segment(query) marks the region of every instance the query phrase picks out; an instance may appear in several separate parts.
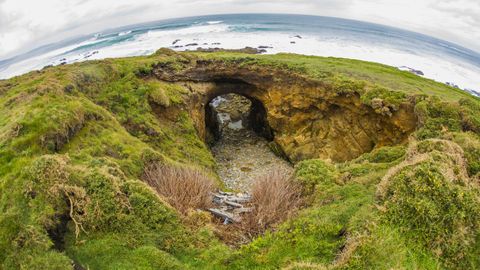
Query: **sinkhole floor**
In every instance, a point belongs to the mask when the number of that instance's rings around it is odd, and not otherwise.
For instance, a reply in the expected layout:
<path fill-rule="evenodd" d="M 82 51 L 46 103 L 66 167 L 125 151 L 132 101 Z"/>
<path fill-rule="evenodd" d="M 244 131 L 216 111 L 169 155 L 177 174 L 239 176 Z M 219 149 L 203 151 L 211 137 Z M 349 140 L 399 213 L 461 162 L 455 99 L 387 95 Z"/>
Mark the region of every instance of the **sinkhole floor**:
<path fill-rule="evenodd" d="M 240 129 L 236 130 L 227 128 L 223 132 L 222 137 L 215 144 L 212 148 L 212 152 L 217 162 L 218 167 L 217 172 L 223 181 L 228 189 L 239 192 L 249 192 L 255 179 L 271 172 L 280 170 L 290 174 L 293 170 L 292 165 L 285 160 L 275 155 L 270 149 L 268 145 L 268 141 L 264 138 L 258 135 L 253 131 L 249 129 Z"/>

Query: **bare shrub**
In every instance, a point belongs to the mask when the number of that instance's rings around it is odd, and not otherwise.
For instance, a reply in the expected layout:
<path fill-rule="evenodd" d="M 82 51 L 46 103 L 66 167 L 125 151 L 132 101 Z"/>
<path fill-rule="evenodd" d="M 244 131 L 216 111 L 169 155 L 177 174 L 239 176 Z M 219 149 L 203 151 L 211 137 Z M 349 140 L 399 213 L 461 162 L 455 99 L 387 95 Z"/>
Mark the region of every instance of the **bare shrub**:
<path fill-rule="evenodd" d="M 252 187 L 252 201 L 253 211 L 245 215 L 242 224 L 247 233 L 253 236 L 262 233 L 267 229 L 285 220 L 293 215 L 297 211 L 301 204 L 301 187 L 293 181 L 290 174 L 280 171 L 274 171 L 256 179 Z"/>
<path fill-rule="evenodd" d="M 155 164 L 148 167 L 145 171 L 145 175 L 144 177 L 147 183 L 152 187 L 172 205 L 176 209 L 180 212 L 185 215 L 192 209 L 203 209 L 209 207 L 212 201 L 211 194 L 215 190 L 215 185 L 213 180 L 202 172 L 196 169 L 159 164 Z"/>

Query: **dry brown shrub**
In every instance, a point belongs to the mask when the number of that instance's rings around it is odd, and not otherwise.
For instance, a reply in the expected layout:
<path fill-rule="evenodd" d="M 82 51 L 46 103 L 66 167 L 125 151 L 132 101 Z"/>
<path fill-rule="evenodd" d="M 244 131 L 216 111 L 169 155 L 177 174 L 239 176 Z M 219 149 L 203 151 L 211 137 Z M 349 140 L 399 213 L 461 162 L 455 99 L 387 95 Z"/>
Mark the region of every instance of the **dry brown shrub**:
<path fill-rule="evenodd" d="M 161 164 L 155 164 L 146 168 L 144 177 L 146 182 L 152 187 L 172 205 L 176 209 L 180 212 L 185 215 L 192 209 L 204 209 L 210 207 L 212 199 L 211 194 L 215 190 L 215 185 L 213 180 L 205 174 L 199 170 L 191 168 L 180 167 Z"/>
<path fill-rule="evenodd" d="M 244 215 L 242 225 L 246 233 L 253 236 L 263 233 L 264 231 L 289 218 L 298 210 L 301 205 L 301 187 L 293 181 L 290 174 L 280 171 L 274 171 L 256 179 L 252 187 L 252 203 L 253 211 Z"/>

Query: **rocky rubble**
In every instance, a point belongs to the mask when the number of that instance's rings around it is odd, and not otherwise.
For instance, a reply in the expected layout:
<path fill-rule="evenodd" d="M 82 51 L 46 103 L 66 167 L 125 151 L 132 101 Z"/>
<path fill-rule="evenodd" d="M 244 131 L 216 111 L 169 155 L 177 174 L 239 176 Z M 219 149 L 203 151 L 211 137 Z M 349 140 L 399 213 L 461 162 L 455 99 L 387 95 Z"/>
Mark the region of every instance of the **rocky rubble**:
<path fill-rule="evenodd" d="M 248 116 L 250 110 L 251 102 L 247 99 L 238 95 L 230 95 L 220 96 L 212 102 L 216 107 L 220 124 L 221 136 L 219 140 L 215 142 L 211 150 L 217 162 L 217 172 L 225 184 L 228 189 L 239 191 L 248 191 L 255 179 L 269 172 L 274 171 L 281 170 L 289 172 L 293 169 L 290 163 L 273 153 L 269 146 L 269 141 L 255 133 L 250 127 Z"/>
<path fill-rule="evenodd" d="M 212 152 L 218 164 L 217 173 L 223 180 L 228 189 L 244 191 L 249 190 L 255 178 L 263 175 L 269 172 L 277 170 L 292 171 L 292 166 L 287 161 L 277 156 L 270 150 L 267 140 L 259 136 L 250 130 L 243 129 L 234 133 L 230 130 L 225 131 L 222 137 L 212 148 Z"/>

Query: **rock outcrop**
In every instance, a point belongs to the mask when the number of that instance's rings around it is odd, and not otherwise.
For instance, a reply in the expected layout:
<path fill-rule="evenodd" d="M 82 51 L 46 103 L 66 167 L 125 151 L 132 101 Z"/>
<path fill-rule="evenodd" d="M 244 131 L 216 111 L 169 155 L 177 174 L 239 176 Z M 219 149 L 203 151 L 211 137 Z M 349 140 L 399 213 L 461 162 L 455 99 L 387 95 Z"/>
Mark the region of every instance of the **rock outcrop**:
<path fill-rule="evenodd" d="M 330 84 L 317 80 L 310 79 L 298 74 L 267 66 L 263 67 L 252 67 L 244 63 L 229 62 L 210 60 L 185 60 L 182 67 L 171 68 L 168 64 L 154 66 L 153 75 L 160 80 L 178 83 L 191 90 L 189 110 L 201 138 L 206 139 L 209 132 L 205 124 L 205 112 L 209 102 L 217 96 L 230 93 L 244 95 L 252 101 L 257 130 L 263 133 L 264 137 L 270 137 L 283 150 L 290 160 L 294 162 L 305 159 L 314 158 L 330 159 L 334 161 L 343 161 L 352 159 L 377 147 L 402 143 L 416 127 L 416 117 L 413 111 L 413 104 L 405 103 L 401 104 L 393 111 L 384 112 L 374 108 L 378 102 L 368 105 L 362 102 L 359 95 L 355 93 L 339 94 Z"/>

